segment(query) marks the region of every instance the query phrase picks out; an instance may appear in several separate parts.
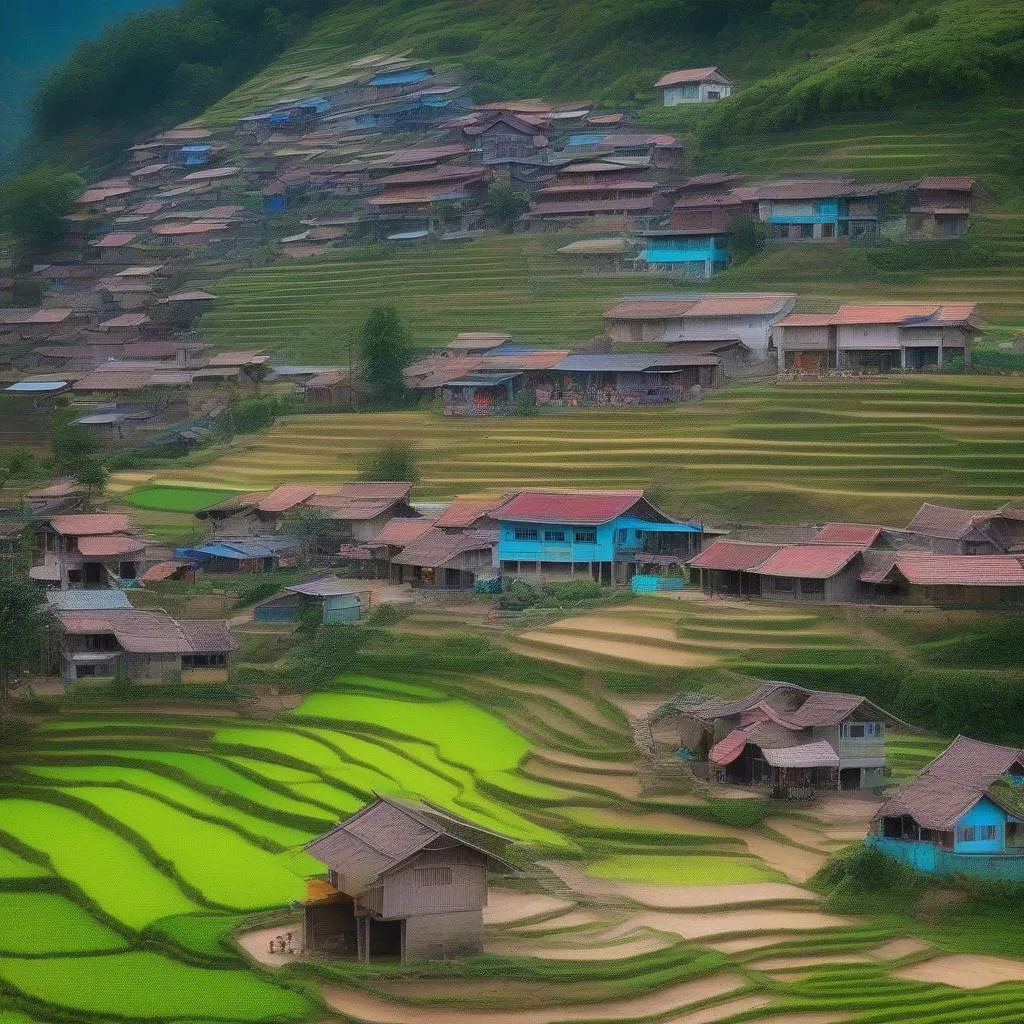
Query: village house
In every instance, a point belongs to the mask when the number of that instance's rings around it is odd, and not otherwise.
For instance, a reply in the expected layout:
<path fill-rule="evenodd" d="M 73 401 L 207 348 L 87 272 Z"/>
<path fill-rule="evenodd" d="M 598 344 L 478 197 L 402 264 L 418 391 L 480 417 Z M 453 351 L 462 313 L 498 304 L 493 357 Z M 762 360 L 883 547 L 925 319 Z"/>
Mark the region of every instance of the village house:
<path fill-rule="evenodd" d="M 508 840 L 423 802 L 411 803 L 388 797 L 380 797 L 326 834 L 307 845 L 308 852 L 328 868 L 327 879 L 310 880 L 304 907 L 304 948 L 307 953 L 354 957 L 365 963 L 391 958 L 402 962 L 472 956 L 483 952 L 483 909 L 487 903 L 487 873 L 516 874 L 516 869 L 494 850 L 503 849 Z"/>
<path fill-rule="evenodd" d="M 814 179 L 763 184 L 755 187 L 758 219 L 768 225 L 768 240 L 772 242 L 823 241 L 842 238 L 857 239 L 872 238 L 878 235 L 880 223 L 885 215 L 883 204 L 886 197 L 906 194 L 906 183 L 857 184 L 846 178 L 835 180 Z"/>
<path fill-rule="evenodd" d="M 425 515 L 414 518 L 394 518 L 389 520 L 374 537 L 363 543 L 343 543 L 337 552 L 339 558 L 356 564 L 361 575 L 390 580 L 392 559 L 408 545 L 432 528 L 433 520 Z"/>
<path fill-rule="evenodd" d="M 498 575 L 495 551 L 498 534 L 494 529 L 469 529 L 451 532 L 431 527 L 406 543 L 389 561 L 391 584 L 410 584 L 414 589 L 453 590 L 472 590 L 478 579 L 492 579 Z"/>
<path fill-rule="evenodd" d="M 100 680 L 120 677 L 133 681 L 196 681 L 211 682 L 226 679 L 229 654 L 238 647 L 223 620 L 175 620 L 162 611 L 143 611 L 114 608 L 83 610 L 57 610 L 56 615 L 60 641 L 60 676 L 66 684 L 83 679 Z"/>
<path fill-rule="evenodd" d="M 561 492 L 524 490 L 514 495 L 487 513 L 499 526 L 497 554 L 502 575 L 560 578 L 582 575 L 607 585 L 628 585 L 633 577 L 652 568 L 684 564 L 701 547 L 702 527 L 698 522 L 680 522 L 659 511 L 639 490 Z"/>
<path fill-rule="evenodd" d="M 36 529 L 36 551 L 29 574 L 32 578 L 61 589 L 121 587 L 134 584 L 141 574 L 145 553 L 145 542 L 133 534 L 128 516 L 120 513 L 54 515 Z"/>
<path fill-rule="evenodd" d="M 776 343 L 780 354 L 779 367 L 782 372 L 820 372 L 845 371 L 868 373 L 885 373 L 901 370 L 941 369 L 946 366 L 970 367 L 972 342 L 980 330 L 978 305 L 970 302 L 922 303 L 843 305 L 833 314 L 790 314 L 775 324 Z"/>
<path fill-rule="evenodd" d="M 265 536 L 250 535 L 242 537 L 219 537 L 206 544 L 193 547 L 178 547 L 174 553 L 175 560 L 193 564 L 198 572 L 251 574 L 276 571 L 297 566 L 302 555 L 300 542 L 296 538 L 279 535 Z"/>
<path fill-rule="evenodd" d="M 866 845 L 923 873 L 1009 882 L 1024 883 L 1024 750 L 984 742 L 959 735 L 950 746 L 915 777 L 895 791 L 876 812 Z"/>
<path fill-rule="evenodd" d="M 253 619 L 258 622 L 294 622 L 302 620 L 307 614 L 313 614 L 318 622 L 329 625 L 357 622 L 363 619 L 371 606 L 373 595 L 373 586 L 365 582 L 341 579 L 333 575 L 327 575 L 284 587 L 282 593 L 256 605 L 253 611 Z"/>
<path fill-rule="evenodd" d="M 874 551 L 864 553 L 859 577 L 862 599 L 878 603 L 907 604 L 925 604 L 940 607 L 1018 607 L 1024 604 L 1024 567 L 1020 556 L 975 554 L 970 555 L 938 554 L 911 550 L 894 552 Z"/>
<path fill-rule="evenodd" d="M 276 531 L 285 515 L 305 502 L 317 492 L 315 486 L 297 484 L 293 485 L 281 485 L 269 492 L 263 491 L 240 494 L 195 512 L 196 519 L 210 523 L 212 537 L 225 536 L 235 537 L 265 535 Z"/>
<path fill-rule="evenodd" d="M 862 696 L 809 689 L 790 683 L 766 682 L 745 698 L 734 700 L 687 692 L 659 707 L 645 720 L 653 751 L 668 749 L 702 778 L 724 784 L 766 787 L 777 798 L 808 797 L 819 791 L 881 789 L 886 783 L 885 729 L 906 724 Z"/>
<path fill-rule="evenodd" d="M 596 130 L 591 126 L 588 130 L 570 134 L 562 152 L 566 155 L 591 159 L 604 159 L 634 170 L 651 169 L 656 171 L 675 172 L 683 168 L 686 161 L 686 151 L 684 145 L 674 136 L 666 134 L 630 134 Z"/>
<path fill-rule="evenodd" d="M 683 293 L 679 294 L 633 296 L 626 298 L 603 313 L 605 332 L 613 341 L 618 343 L 658 341 L 684 346 L 688 343 L 703 343 L 713 340 L 738 340 L 747 346 L 755 359 L 764 359 L 775 349 L 773 326 L 792 310 L 797 296 L 790 293 L 745 294 L 741 293 L 721 293 L 715 294 Z"/>
<path fill-rule="evenodd" d="M 461 131 L 471 140 L 473 158 L 491 168 L 497 181 L 530 190 L 550 175 L 549 139 L 545 132 L 545 118 L 529 114 L 517 114 L 507 111 L 482 111 L 462 126 Z"/>
<path fill-rule="evenodd" d="M 968 510 L 924 502 L 905 530 L 916 540 L 936 553 L 969 555 L 984 554 L 1024 554 L 1024 508 L 1019 504 L 1009 503 L 995 510 Z"/>
<path fill-rule="evenodd" d="M 699 103 L 716 101 L 730 96 L 733 82 L 716 67 L 708 67 L 687 69 L 666 73 L 655 84 L 655 88 L 662 90 L 664 106 L 672 106 L 684 103 Z"/>
<path fill-rule="evenodd" d="M 604 219 L 617 217 L 631 224 L 634 219 L 649 216 L 658 204 L 656 185 L 643 170 L 608 162 L 588 160 L 569 164 L 559 169 L 552 183 L 536 189 L 527 218 L 531 223 L 557 227 L 584 218 L 600 217 Z"/>
<path fill-rule="evenodd" d="M 971 177 L 924 177 L 917 182 L 913 190 L 914 199 L 908 213 L 907 232 L 911 238 L 960 238 L 969 230 L 974 194 L 977 188 L 977 181 Z"/>
<path fill-rule="evenodd" d="M 420 515 L 410 502 L 412 484 L 406 481 L 370 482 L 355 481 L 344 484 L 334 492 L 313 495 L 304 502 L 306 506 L 317 511 L 322 517 L 336 524 L 342 538 L 352 542 L 361 543 L 371 540 L 387 522 L 396 517 L 414 518 Z"/>

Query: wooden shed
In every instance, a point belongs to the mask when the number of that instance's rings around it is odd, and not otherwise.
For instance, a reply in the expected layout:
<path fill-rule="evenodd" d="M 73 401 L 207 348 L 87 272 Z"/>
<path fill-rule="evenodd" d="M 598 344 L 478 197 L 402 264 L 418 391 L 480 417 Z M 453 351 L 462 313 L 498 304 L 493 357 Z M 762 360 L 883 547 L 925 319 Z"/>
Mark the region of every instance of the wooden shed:
<path fill-rule="evenodd" d="M 510 875 L 516 869 L 493 849 L 506 839 L 423 802 L 413 803 L 380 796 L 374 802 L 307 846 L 309 853 L 328 867 L 328 879 L 311 880 L 304 905 L 304 945 L 307 952 L 355 957 L 364 962 L 390 958 L 406 961 L 471 956 L 483 951 L 483 908 L 487 902 L 487 876 L 489 869 Z"/>

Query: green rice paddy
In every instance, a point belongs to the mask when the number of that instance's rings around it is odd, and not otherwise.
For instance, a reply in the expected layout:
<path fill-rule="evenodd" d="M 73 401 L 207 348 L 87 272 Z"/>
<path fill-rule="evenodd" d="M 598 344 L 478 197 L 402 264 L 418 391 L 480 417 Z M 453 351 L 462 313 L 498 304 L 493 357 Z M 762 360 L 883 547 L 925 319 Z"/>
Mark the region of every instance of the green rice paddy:
<path fill-rule="evenodd" d="M 122 495 L 121 499 L 127 504 L 136 508 L 160 511 L 193 513 L 201 509 L 233 497 L 238 491 L 185 487 L 142 487 Z"/>
<path fill-rule="evenodd" d="M 618 881 L 641 881 L 654 884 L 686 885 L 737 884 L 785 881 L 785 875 L 766 868 L 761 862 L 741 857 L 708 856 L 697 854 L 683 856 L 635 855 L 626 854 L 597 861 L 588 865 L 587 872 L 595 877 Z"/>
<path fill-rule="evenodd" d="M 114 952 L 126 948 L 127 944 L 122 936 L 97 920 L 79 905 L 60 895 L 43 891 L 0 891 L 0 952 L 4 955 L 31 954 L 70 954 L 94 951 Z"/>

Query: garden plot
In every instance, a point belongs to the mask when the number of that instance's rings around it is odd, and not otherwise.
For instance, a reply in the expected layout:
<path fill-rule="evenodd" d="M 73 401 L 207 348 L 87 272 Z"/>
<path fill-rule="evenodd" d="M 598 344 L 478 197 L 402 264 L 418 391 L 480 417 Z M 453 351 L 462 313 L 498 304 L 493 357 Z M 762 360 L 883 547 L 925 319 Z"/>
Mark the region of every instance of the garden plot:
<path fill-rule="evenodd" d="M 89 952 L 113 952 L 126 948 L 126 941 L 122 936 L 94 918 L 79 905 L 60 895 L 42 891 L 0 892 L 0 953 L 7 955 L 71 954 Z"/>

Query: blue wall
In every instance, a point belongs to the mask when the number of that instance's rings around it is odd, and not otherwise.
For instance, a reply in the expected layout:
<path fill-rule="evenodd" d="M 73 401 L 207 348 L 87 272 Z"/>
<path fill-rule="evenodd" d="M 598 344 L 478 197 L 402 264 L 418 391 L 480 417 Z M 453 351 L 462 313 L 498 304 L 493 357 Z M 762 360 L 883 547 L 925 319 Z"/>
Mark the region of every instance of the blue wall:
<path fill-rule="evenodd" d="M 1008 814 L 987 798 L 983 798 L 962 816 L 957 823 L 954 841 L 954 851 L 960 853 L 998 853 L 1003 851 L 1005 839 L 1005 825 Z M 961 831 L 966 827 L 974 827 L 978 836 L 983 826 L 994 826 L 996 830 L 995 839 L 966 841 L 961 839 Z"/>
<path fill-rule="evenodd" d="M 775 208 L 773 203 L 772 212 L 768 219 L 769 223 L 783 223 L 802 224 L 831 223 L 835 224 L 849 217 L 848 200 L 827 199 L 813 202 L 813 213 L 809 215 L 796 215 L 783 212 L 775 213 Z"/>
<path fill-rule="evenodd" d="M 500 527 L 498 550 L 498 558 L 504 561 L 589 562 L 610 562 L 615 560 L 616 549 L 624 548 L 640 550 L 643 544 L 641 532 L 693 533 L 700 532 L 700 527 L 688 524 L 660 524 L 622 515 L 612 522 L 593 527 L 558 524 L 502 523 Z M 537 531 L 537 540 L 516 540 L 515 533 L 519 528 Z M 576 532 L 591 532 L 595 534 L 595 543 L 577 542 Z M 623 530 L 627 532 L 624 538 L 620 535 Z"/>
<path fill-rule="evenodd" d="M 727 241 L 724 236 L 699 236 L 682 235 L 678 236 L 662 236 L 648 241 L 646 245 L 645 256 L 648 263 L 673 263 L 710 261 L 715 262 L 726 262 L 728 258 Z"/>
<path fill-rule="evenodd" d="M 957 874 L 979 879 L 1024 882 L 1024 853 L 1007 854 L 959 853 L 943 850 L 931 843 L 909 842 L 870 835 L 865 841 L 866 845 L 878 850 L 893 859 L 924 873 L 948 876 Z"/>

